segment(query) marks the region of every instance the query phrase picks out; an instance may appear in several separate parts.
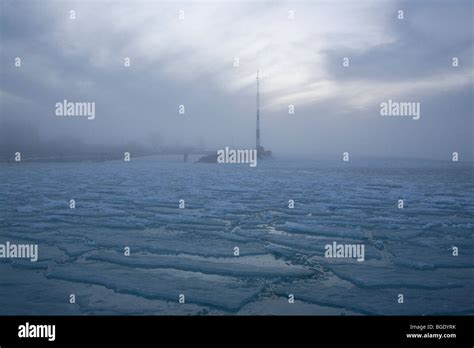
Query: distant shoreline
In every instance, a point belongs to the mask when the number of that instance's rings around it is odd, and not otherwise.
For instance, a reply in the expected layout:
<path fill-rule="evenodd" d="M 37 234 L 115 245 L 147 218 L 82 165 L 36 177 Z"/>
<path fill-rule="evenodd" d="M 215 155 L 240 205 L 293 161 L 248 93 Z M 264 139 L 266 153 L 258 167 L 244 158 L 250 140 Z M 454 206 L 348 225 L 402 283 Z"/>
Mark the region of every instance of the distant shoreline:
<path fill-rule="evenodd" d="M 33 156 L 29 158 L 27 153 L 22 153 L 22 157 L 21 162 L 36 163 L 62 163 L 95 162 L 97 163 L 115 161 L 123 161 L 123 153 L 71 155 Z M 352 159 L 349 163 L 339 163 L 342 165 L 352 165 L 362 166 L 365 164 L 380 164 L 393 162 L 394 166 L 401 163 L 418 164 L 422 165 L 427 163 L 438 164 L 447 164 L 453 162 L 448 159 L 412 158 L 400 158 L 362 157 L 356 159 Z M 324 155 L 281 154 L 275 160 L 292 162 L 309 161 L 338 164 L 339 160 L 333 156 Z M 184 154 L 168 153 L 137 153 L 131 152 L 131 159 L 152 160 L 154 159 L 161 160 L 167 159 L 178 162 L 184 162 Z M 189 153 L 186 158 L 186 163 L 200 163 L 196 161 L 202 156 L 202 153 Z M 4 155 L 0 157 L 0 164 L 17 163 L 12 155 L 8 157 Z M 468 160 L 462 160 L 455 163 L 455 166 L 474 165 L 474 161 Z"/>

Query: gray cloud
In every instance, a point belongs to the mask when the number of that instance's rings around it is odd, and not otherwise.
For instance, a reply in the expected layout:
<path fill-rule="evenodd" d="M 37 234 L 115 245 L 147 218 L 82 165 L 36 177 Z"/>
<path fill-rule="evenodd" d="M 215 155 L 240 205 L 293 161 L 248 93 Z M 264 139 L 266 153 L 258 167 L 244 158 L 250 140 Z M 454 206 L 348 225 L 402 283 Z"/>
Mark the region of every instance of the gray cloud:
<path fill-rule="evenodd" d="M 74 139 L 74 144 L 125 144 L 139 142 L 148 145 L 159 143 L 204 146 L 209 149 L 234 143 L 239 146 L 252 146 L 254 142 L 255 107 L 255 70 L 261 71 L 263 140 L 265 145 L 278 153 L 293 152 L 328 154 L 350 151 L 365 155 L 443 158 L 457 150 L 468 158 L 473 159 L 473 127 L 472 2 L 460 1 L 452 4 L 445 1 L 385 2 L 236 2 L 227 4 L 216 2 L 57 2 L 1 1 L 1 111 L 0 128 L 5 149 L 10 144 L 51 142 L 57 145 L 58 139 Z M 419 121 L 404 119 L 384 119 L 379 114 L 379 104 L 388 98 L 422 102 L 422 115 Z M 96 102 L 97 116 L 94 121 L 54 117 L 54 104 L 64 99 Z M 21 70 L 12 65 L 16 56 L 23 58 Z M 402 21 L 396 19 L 397 9 L 404 9 L 406 18 Z M 351 68 L 342 68 L 342 57 L 350 57 Z M 451 67 L 452 56 L 460 57 L 460 67 Z M 123 57 L 131 57 L 131 68 L 123 68 Z M 177 115 L 180 103 L 186 106 L 186 116 Z M 295 104 L 296 115 L 288 115 L 288 104 Z M 288 21 L 288 10 L 295 10 L 295 21 Z M 185 21 L 177 20 L 180 9 L 185 11 Z M 68 18 L 71 8 L 77 12 L 73 22 Z M 235 56 L 241 60 L 238 69 L 232 66 Z"/>

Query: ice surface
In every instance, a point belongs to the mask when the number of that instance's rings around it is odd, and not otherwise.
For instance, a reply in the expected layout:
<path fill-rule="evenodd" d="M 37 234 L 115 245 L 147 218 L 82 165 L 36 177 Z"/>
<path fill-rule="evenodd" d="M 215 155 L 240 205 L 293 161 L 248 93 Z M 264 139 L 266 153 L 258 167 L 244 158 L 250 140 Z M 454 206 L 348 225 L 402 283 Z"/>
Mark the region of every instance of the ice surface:
<path fill-rule="evenodd" d="M 157 160 L 138 160 L 125 165 L 120 161 L 93 163 L 0 163 L 0 243 L 38 243 L 40 260 L 35 264 L 25 260 L 0 260 L 0 314 L 279 314 L 444 314 L 473 313 L 474 273 L 474 181 L 472 164 L 387 162 L 370 165 L 349 163 L 343 166 L 314 161 L 275 161 L 259 163 L 258 167 L 201 165 Z M 365 261 L 324 258 L 324 246 L 333 242 L 365 244 Z M 77 305 L 67 303 L 71 291 L 79 293 Z M 287 293 L 295 293 L 297 301 L 292 308 L 287 302 Z M 187 305 L 177 303 L 179 293 L 186 293 Z M 396 302 L 398 292 L 406 296 L 402 306 Z M 405 209 L 397 209 L 396 201 L 404 198 Z M 69 209 L 69 199 L 76 199 L 76 209 Z M 179 199 L 185 199 L 186 209 L 178 209 Z M 288 199 L 295 200 L 295 209 L 288 209 Z M 452 256 L 452 246 L 459 247 L 459 256 Z M 123 256 L 124 247 L 130 247 L 131 256 Z M 233 256 L 234 247 L 239 247 L 240 257 Z"/>
<path fill-rule="evenodd" d="M 434 289 L 408 288 L 402 287 L 368 289 L 355 286 L 349 287 L 341 285 L 328 285 L 321 281 L 311 280 L 303 280 L 293 284 L 282 286 L 274 291 L 284 297 L 290 293 L 294 294 L 296 301 L 300 300 L 319 305 L 340 308 L 371 315 L 437 315 L 474 313 L 474 301 L 472 296 L 472 287 Z M 404 303 L 398 303 L 398 294 L 404 294 Z"/>
<path fill-rule="evenodd" d="M 65 280 L 82 283 L 101 285 L 121 293 L 126 293 L 152 299 L 168 300 L 178 302 L 179 294 L 184 294 L 187 302 L 197 304 L 203 304 L 218 308 L 230 310 L 236 310 L 248 302 L 262 290 L 260 283 L 226 276 L 214 275 L 170 269 L 149 269 L 125 267 L 118 267 L 114 264 L 90 262 L 77 263 L 58 266 L 50 270 L 47 275 L 48 278 Z"/>
<path fill-rule="evenodd" d="M 88 259 L 95 260 L 138 268 L 170 268 L 189 271 L 200 272 L 208 274 L 217 274 L 233 276 L 258 277 L 301 277 L 308 276 L 312 274 L 310 270 L 298 265 L 294 266 L 289 263 L 282 260 L 277 260 L 271 255 L 244 256 L 223 258 L 209 257 L 203 257 L 191 255 L 164 255 L 142 254 L 134 254 L 130 256 L 125 256 L 122 254 L 107 252 L 103 252 L 89 256 Z"/>

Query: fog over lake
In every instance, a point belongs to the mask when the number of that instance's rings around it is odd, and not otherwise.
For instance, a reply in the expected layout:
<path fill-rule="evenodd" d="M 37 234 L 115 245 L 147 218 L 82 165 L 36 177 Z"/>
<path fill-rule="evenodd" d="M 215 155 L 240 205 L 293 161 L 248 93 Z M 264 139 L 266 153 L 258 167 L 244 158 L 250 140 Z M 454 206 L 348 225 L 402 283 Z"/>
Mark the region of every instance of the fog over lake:
<path fill-rule="evenodd" d="M 355 158 L 364 156 L 447 159 L 456 151 L 463 160 L 473 160 L 473 82 L 472 1 L 402 1 L 384 2 L 360 1 L 234 2 L 167 2 L 19 1 L 3 0 L 1 4 L 0 137 L 1 158 L 9 158 L 18 150 L 25 155 L 112 152 L 181 150 L 185 148 L 211 151 L 228 146 L 250 148 L 255 146 L 256 72 L 260 74 L 262 144 L 278 156 L 297 154 L 335 157 L 348 150 Z M 95 117 L 57 117 L 55 105 L 64 101 L 95 104 Z M 381 116 L 381 104 L 390 102 L 418 104 L 419 118 Z M 181 104 L 186 109 L 184 114 L 179 113 Z"/>

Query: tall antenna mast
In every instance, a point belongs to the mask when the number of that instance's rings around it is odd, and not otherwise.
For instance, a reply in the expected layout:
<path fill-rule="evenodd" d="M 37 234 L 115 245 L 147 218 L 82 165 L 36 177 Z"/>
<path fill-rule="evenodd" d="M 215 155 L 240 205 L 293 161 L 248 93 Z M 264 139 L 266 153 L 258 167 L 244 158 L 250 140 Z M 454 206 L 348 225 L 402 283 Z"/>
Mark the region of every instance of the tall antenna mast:
<path fill-rule="evenodd" d="M 259 80 L 258 69 L 257 71 L 257 78 L 256 76 L 257 84 L 257 91 L 256 98 L 257 110 L 256 137 L 256 148 L 258 152 L 261 146 L 260 141 L 260 115 L 259 110 L 260 106 L 259 90 Z"/>

